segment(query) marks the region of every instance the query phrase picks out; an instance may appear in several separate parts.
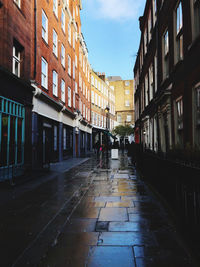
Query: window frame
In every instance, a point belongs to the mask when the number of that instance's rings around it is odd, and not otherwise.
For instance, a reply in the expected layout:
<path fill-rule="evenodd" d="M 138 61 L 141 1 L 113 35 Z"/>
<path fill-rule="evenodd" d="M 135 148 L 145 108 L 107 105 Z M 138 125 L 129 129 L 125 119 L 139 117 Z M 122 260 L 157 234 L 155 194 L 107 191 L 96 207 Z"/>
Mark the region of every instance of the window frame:
<path fill-rule="evenodd" d="M 44 57 L 42 57 L 41 60 L 41 86 L 46 89 L 48 90 L 48 63 Z M 43 63 L 45 63 L 46 74 L 43 73 Z M 46 80 L 45 84 L 43 83 L 44 79 L 42 79 L 43 75 L 45 78 L 45 82 Z"/>
<path fill-rule="evenodd" d="M 48 18 L 44 10 L 42 8 L 42 38 L 48 45 Z M 44 27 L 43 22 L 43 17 L 45 20 L 46 24 L 46 28 Z"/>
<path fill-rule="evenodd" d="M 53 30 L 53 52 L 56 57 L 58 57 L 58 35 L 56 31 L 55 30 L 54 28 Z M 54 42 L 55 40 L 56 42 L 57 43 Z"/>
<path fill-rule="evenodd" d="M 54 69 L 52 72 L 52 89 L 53 95 L 57 97 L 58 95 L 58 74 Z"/>
<path fill-rule="evenodd" d="M 62 102 L 64 102 L 65 104 L 66 99 L 65 98 L 66 92 L 64 91 L 66 91 L 65 87 L 65 83 L 64 79 L 61 79 L 61 98 Z M 64 84 L 64 88 L 63 86 Z"/>

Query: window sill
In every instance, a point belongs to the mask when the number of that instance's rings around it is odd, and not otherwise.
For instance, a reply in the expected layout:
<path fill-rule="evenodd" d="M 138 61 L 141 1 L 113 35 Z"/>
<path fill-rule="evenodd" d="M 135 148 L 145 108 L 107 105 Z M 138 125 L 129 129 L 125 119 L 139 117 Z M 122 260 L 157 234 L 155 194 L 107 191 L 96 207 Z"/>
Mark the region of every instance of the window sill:
<path fill-rule="evenodd" d="M 49 45 L 47 41 L 42 37 L 42 39 L 45 45 L 49 48 Z"/>

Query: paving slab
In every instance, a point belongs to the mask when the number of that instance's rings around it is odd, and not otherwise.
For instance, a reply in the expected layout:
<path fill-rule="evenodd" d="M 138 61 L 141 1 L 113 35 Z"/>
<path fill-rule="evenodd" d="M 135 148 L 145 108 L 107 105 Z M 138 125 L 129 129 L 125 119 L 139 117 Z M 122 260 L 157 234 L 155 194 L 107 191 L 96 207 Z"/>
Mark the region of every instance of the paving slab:
<path fill-rule="evenodd" d="M 155 237 L 151 233 L 137 232 L 104 232 L 100 234 L 99 239 L 98 245 L 101 246 L 129 246 L 142 245 L 155 246 L 157 245 Z"/>
<path fill-rule="evenodd" d="M 127 213 L 127 209 L 125 208 L 101 208 L 100 213 L 98 220 L 101 221 L 127 221 L 128 219 Z"/>
<path fill-rule="evenodd" d="M 133 252 L 131 247 L 105 247 L 101 246 L 103 247 L 94 247 L 90 252 L 91 254 L 89 258 L 87 266 L 92 267 L 114 267 L 112 266 L 119 267 L 135 267 Z"/>
<path fill-rule="evenodd" d="M 107 201 L 106 208 L 117 207 L 124 207 L 125 208 L 134 207 L 134 205 L 132 201 L 128 201 L 124 202 L 108 202 Z"/>
<path fill-rule="evenodd" d="M 149 231 L 146 229 L 148 229 L 146 224 L 141 222 L 110 222 L 109 225 L 109 229 L 108 227 L 109 232 L 124 232 L 141 231 L 145 231 L 143 230 Z"/>
<path fill-rule="evenodd" d="M 120 196 L 98 196 L 100 197 L 95 197 L 94 201 L 95 200 L 97 202 L 120 202 L 121 199 Z"/>
<path fill-rule="evenodd" d="M 114 179 L 129 179 L 129 175 L 127 174 L 115 174 L 114 177 Z"/>

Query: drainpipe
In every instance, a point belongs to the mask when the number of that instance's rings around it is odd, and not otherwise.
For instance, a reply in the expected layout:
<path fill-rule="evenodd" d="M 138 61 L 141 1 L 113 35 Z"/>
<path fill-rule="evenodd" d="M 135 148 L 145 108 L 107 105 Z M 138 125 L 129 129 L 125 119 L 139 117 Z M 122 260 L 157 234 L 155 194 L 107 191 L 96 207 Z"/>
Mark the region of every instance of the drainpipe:
<path fill-rule="evenodd" d="M 36 77 L 36 73 L 37 65 L 36 67 L 37 59 L 37 0 L 34 0 L 34 79 L 33 77 L 34 81 Z"/>

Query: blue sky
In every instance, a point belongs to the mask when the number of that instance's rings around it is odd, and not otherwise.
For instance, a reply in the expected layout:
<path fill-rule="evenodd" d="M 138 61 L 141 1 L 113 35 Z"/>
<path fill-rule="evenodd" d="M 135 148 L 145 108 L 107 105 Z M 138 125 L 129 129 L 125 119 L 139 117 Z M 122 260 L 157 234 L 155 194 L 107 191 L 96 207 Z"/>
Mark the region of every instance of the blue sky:
<path fill-rule="evenodd" d="M 133 69 L 136 56 L 138 49 L 140 36 L 139 23 L 138 19 L 143 13 L 146 0 L 82 0 L 83 8 L 81 12 L 82 30 L 89 52 L 89 60 L 92 67 L 95 71 L 101 72 L 105 72 L 107 76 L 120 76 L 124 79 L 133 79 Z"/>

